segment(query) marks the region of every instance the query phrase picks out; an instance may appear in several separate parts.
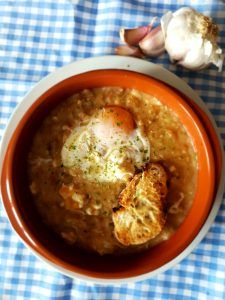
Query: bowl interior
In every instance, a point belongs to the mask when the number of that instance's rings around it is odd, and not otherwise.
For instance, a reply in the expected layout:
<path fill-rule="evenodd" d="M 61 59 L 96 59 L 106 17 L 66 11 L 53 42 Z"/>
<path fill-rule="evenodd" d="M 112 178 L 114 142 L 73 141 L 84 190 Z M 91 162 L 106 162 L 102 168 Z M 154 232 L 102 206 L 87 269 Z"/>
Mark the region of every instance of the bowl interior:
<path fill-rule="evenodd" d="M 46 259 L 68 270 L 88 276 L 102 278 L 123 278 L 137 276 L 155 270 L 171 260 L 184 250 L 197 234 L 204 223 L 212 206 L 215 181 L 214 159 L 210 143 L 204 128 L 198 117 L 181 96 L 168 86 L 152 78 L 135 72 L 114 70 L 100 70 L 85 73 L 71 77 L 50 88 L 33 104 L 22 118 L 10 141 L 4 162 L 1 183 L 2 198 L 9 218 L 14 228 L 27 244 Z M 32 138 L 44 118 L 53 107 L 74 93 L 86 88 L 102 87 L 103 86 L 114 86 L 134 88 L 154 96 L 174 110 L 187 130 L 197 151 L 199 168 L 196 195 L 189 213 L 182 224 L 170 239 L 153 248 L 139 254 L 116 257 L 108 255 L 102 257 L 92 254 L 88 254 L 78 249 L 73 249 L 65 244 L 50 230 L 43 224 L 30 198 L 27 181 L 26 160 Z"/>

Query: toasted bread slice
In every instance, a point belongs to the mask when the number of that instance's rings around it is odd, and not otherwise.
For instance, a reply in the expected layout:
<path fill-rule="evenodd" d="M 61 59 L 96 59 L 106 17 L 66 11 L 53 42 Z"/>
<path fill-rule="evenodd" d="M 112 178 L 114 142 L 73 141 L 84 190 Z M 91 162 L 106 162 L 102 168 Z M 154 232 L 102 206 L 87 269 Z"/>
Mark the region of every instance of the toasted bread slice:
<path fill-rule="evenodd" d="M 135 175 L 131 181 L 120 194 L 119 199 L 120 208 L 115 208 L 113 213 L 114 231 L 115 236 L 120 243 L 126 246 L 142 244 L 158 235 L 162 230 L 166 220 L 165 208 L 167 191 L 167 174 L 164 168 L 158 163 L 150 163 L 142 173 Z"/>

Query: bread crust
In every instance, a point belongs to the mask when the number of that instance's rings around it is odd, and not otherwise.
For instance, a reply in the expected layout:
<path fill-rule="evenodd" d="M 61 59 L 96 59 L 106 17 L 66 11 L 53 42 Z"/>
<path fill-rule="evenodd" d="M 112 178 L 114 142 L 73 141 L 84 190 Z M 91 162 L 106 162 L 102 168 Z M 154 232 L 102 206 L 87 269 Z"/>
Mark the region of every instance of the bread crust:
<path fill-rule="evenodd" d="M 158 163 L 149 163 L 143 172 L 136 174 L 121 193 L 118 200 L 119 204 L 118 208 L 114 209 L 112 216 L 114 224 L 114 234 L 117 240 L 122 244 L 126 246 L 133 245 L 143 244 L 157 236 L 164 227 L 166 219 L 166 198 L 168 190 L 167 187 L 168 176 L 166 171 L 162 165 Z"/>

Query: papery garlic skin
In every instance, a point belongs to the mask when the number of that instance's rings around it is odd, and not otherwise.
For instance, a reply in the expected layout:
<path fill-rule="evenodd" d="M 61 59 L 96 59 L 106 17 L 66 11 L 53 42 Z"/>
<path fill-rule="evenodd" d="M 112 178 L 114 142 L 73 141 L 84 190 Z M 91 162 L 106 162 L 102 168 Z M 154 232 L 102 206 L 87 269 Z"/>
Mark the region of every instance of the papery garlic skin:
<path fill-rule="evenodd" d="M 199 13 L 193 9 L 188 7 L 184 7 L 173 13 L 171 12 L 166 13 L 161 19 L 161 26 L 165 41 L 165 48 L 169 55 L 171 60 L 189 69 L 198 70 L 205 68 L 211 63 L 212 63 L 218 67 L 220 72 L 222 69 L 224 55 L 222 53 L 222 49 L 219 48 L 216 42 L 218 31 L 218 27 L 211 20 L 211 19 Z"/>

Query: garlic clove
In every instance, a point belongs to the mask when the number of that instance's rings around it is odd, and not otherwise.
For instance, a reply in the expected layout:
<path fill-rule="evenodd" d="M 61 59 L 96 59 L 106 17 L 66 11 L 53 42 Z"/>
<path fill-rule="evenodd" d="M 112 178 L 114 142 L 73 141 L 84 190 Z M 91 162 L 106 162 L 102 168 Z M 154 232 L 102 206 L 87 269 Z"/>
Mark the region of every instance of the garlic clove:
<path fill-rule="evenodd" d="M 142 58 L 144 58 L 144 55 L 138 47 L 131 46 L 127 45 L 122 45 L 117 47 L 116 47 L 115 51 L 117 55 L 132 56 Z"/>
<path fill-rule="evenodd" d="M 177 29 L 176 32 L 176 34 L 173 34 L 173 31 L 170 31 L 167 35 L 165 39 L 165 48 L 169 55 L 171 61 L 178 61 L 182 59 L 187 53 L 189 49 L 189 36 L 182 30 L 184 29 Z"/>
<path fill-rule="evenodd" d="M 202 41 L 203 43 L 202 47 L 198 48 L 198 51 L 189 50 L 182 60 L 178 61 L 178 64 L 189 69 L 194 70 L 200 70 L 205 68 L 209 66 L 211 63 L 218 67 L 218 71 L 223 71 L 222 70 L 224 55 L 222 55 L 222 50 L 220 49 L 214 49 L 214 48 L 213 44 L 209 41 Z M 191 42 L 194 43 L 194 40 Z"/>
<path fill-rule="evenodd" d="M 161 28 L 164 36 L 164 40 L 166 38 L 168 25 L 171 20 L 173 17 L 173 13 L 170 11 L 167 12 L 167 13 L 162 16 L 160 22 L 161 20 Z"/>
<path fill-rule="evenodd" d="M 139 43 L 151 30 L 155 21 L 156 21 L 157 17 L 154 17 L 149 24 L 149 25 L 137 27 L 138 28 L 128 29 L 123 29 L 125 28 L 120 29 L 120 37 L 121 41 L 131 46 L 138 46 Z"/>
<path fill-rule="evenodd" d="M 176 22 L 173 22 L 173 16 L 172 12 L 167 12 L 161 19 L 161 26 L 165 41 L 165 48 L 168 53 L 169 53 L 170 59 L 172 62 L 181 60 L 186 54 L 189 48 L 189 34 L 187 30 L 185 29 L 186 27 L 186 20 L 183 18 L 179 16 L 177 17 Z"/>
<path fill-rule="evenodd" d="M 142 52 L 148 56 L 158 56 L 162 54 L 165 51 L 164 36 L 160 25 L 158 26 L 152 30 L 140 41 L 139 46 L 141 48 Z"/>
<path fill-rule="evenodd" d="M 204 50 L 203 48 L 199 48 L 196 52 L 196 50 L 194 51 L 190 49 L 190 51 L 187 51 L 186 55 L 176 63 L 190 69 L 191 67 L 191 70 L 200 70 L 205 68 L 209 63 L 209 62 L 205 60 Z"/>
<path fill-rule="evenodd" d="M 144 37 L 149 31 L 149 27 L 147 26 L 142 26 L 137 28 L 131 29 L 126 29 L 122 28 L 120 31 L 120 37 L 121 41 L 129 45 L 133 46 L 137 46 L 140 40 L 144 38 Z"/>

